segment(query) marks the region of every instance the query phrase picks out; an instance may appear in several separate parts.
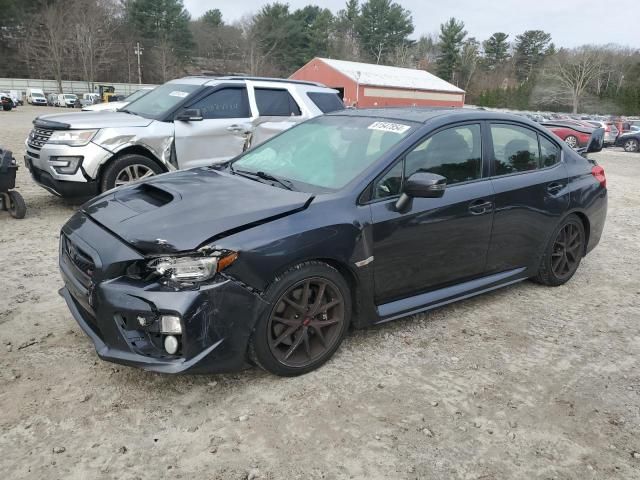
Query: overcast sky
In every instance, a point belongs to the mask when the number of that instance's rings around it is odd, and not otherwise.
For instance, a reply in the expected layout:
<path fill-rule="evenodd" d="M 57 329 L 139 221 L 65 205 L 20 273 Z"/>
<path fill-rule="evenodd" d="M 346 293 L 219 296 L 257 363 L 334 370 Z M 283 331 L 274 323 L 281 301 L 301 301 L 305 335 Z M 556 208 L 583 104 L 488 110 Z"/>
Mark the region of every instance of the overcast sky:
<path fill-rule="evenodd" d="M 414 39 L 424 33 L 436 32 L 443 21 L 453 16 L 464 21 L 469 36 L 474 36 L 481 41 L 498 31 L 507 32 L 512 40 L 521 32 L 532 29 L 541 29 L 551 33 L 554 43 L 558 46 L 571 47 L 588 43 L 617 43 L 625 46 L 640 47 L 640 5 L 636 1 L 622 2 L 599 0 L 464 0 L 443 1 L 422 0 L 395 0 L 412 13 L 415 27 Z M 220 9 L 226 22 L 230 23 L 270 2 L 263 0 L 184 0 L 185 5 L 195 19 L 211 7 Z M 335 12 L 343 8 L 346 0 L 280 0 L 289 4 L 292 10 L 311 4 L 323 6 Z"/>

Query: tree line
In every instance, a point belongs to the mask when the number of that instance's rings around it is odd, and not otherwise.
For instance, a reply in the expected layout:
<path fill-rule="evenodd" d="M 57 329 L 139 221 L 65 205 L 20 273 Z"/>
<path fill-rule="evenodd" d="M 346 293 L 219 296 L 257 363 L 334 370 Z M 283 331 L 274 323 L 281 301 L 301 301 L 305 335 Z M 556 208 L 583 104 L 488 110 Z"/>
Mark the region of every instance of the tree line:
<path fill-rule="evenodd" d="M 640 114 L 640 50 L 613 45 L 586 45 L 576 48 L 564 48 L 554 45 L 550 34 L 542 30 L 529 30 L 513 37 L 498 31 L 485 40 L 469 36 L 462 20 L 452 18 L 441 25 L 439 31 L 417 35 L 411 12 L 392 0 L 347 0 L 343 8 L 335 13 L 316 4 L 293 10 L 287 3 L 272 2 L 234 22 L 227 22 L 218 9 L 211 9 L 199 18 L 192 18 L 181 0 L 0 0 L 0 50 L 3 60 L 0 64 L 0 77 L 48 78 L 86 81 L 89 89 L 97 81 L 137 83 L 138 79 L 137 45 L 140 45 L 141 81 L 145 83 L 161 83 L 188 73 L 241 74 L 268 76 L 288 76 L 316 56 L 423 69 L 432 72 L 467 91 L 467 102 L 483 106 L 525 109 L 564 110 L 628 114 Z"/>

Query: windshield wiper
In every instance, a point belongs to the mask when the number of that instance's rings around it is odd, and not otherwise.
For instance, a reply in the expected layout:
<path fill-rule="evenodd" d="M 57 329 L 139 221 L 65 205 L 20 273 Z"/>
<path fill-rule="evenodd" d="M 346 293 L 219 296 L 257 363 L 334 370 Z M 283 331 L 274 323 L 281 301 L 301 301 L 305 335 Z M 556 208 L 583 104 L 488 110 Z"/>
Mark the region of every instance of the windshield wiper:
<path fill-rule="evenodd" d="M 292 182 L 288 180 L 279 178 L 272 175 L 263 171 L 254 172 L 242 170 L 238 170 L 231 168 L 231 172 L 245 176 L 250 176 L 251 179 L 256 177 L 263 180 L 271 181 L 275 182 L 284 188 L 291 191 L 295 190 Z"/>

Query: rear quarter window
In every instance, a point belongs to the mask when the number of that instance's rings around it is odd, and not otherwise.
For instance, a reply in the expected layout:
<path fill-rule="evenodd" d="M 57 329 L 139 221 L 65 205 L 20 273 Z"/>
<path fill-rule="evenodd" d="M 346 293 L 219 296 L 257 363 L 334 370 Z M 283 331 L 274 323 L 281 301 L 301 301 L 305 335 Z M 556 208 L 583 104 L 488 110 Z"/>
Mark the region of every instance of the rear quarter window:
<path fill-rule="evenodd" d="M 324 113 L 327 113 L 344 109 L 344 105 L 337 93 L 327 92 L 308 92 L 307 95 L 310 100 Z"/>
<path fill-rule="evenodd" d="M 300 108 L 287 90 L 281 89 L 274 89 L 256 88 L 255 91 L 256 102 L 260 116 L 297 116 L 301 115 Z"/>

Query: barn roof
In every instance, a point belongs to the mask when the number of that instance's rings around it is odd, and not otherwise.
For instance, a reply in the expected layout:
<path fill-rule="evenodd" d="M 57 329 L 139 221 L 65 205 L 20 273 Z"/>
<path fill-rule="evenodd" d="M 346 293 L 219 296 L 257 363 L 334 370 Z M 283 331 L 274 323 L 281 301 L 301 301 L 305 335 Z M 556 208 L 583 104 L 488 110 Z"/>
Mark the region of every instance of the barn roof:
<path fill-rule="evenodd" d="M 402 88 L 418 90 L 423 90 L 458 93 L 463 93 L 465 91 L 426 71 L 413 69 L 346 61 L 323 58 L 318 59 L 325 63 L 342 74 L 363 85 Z"/>

